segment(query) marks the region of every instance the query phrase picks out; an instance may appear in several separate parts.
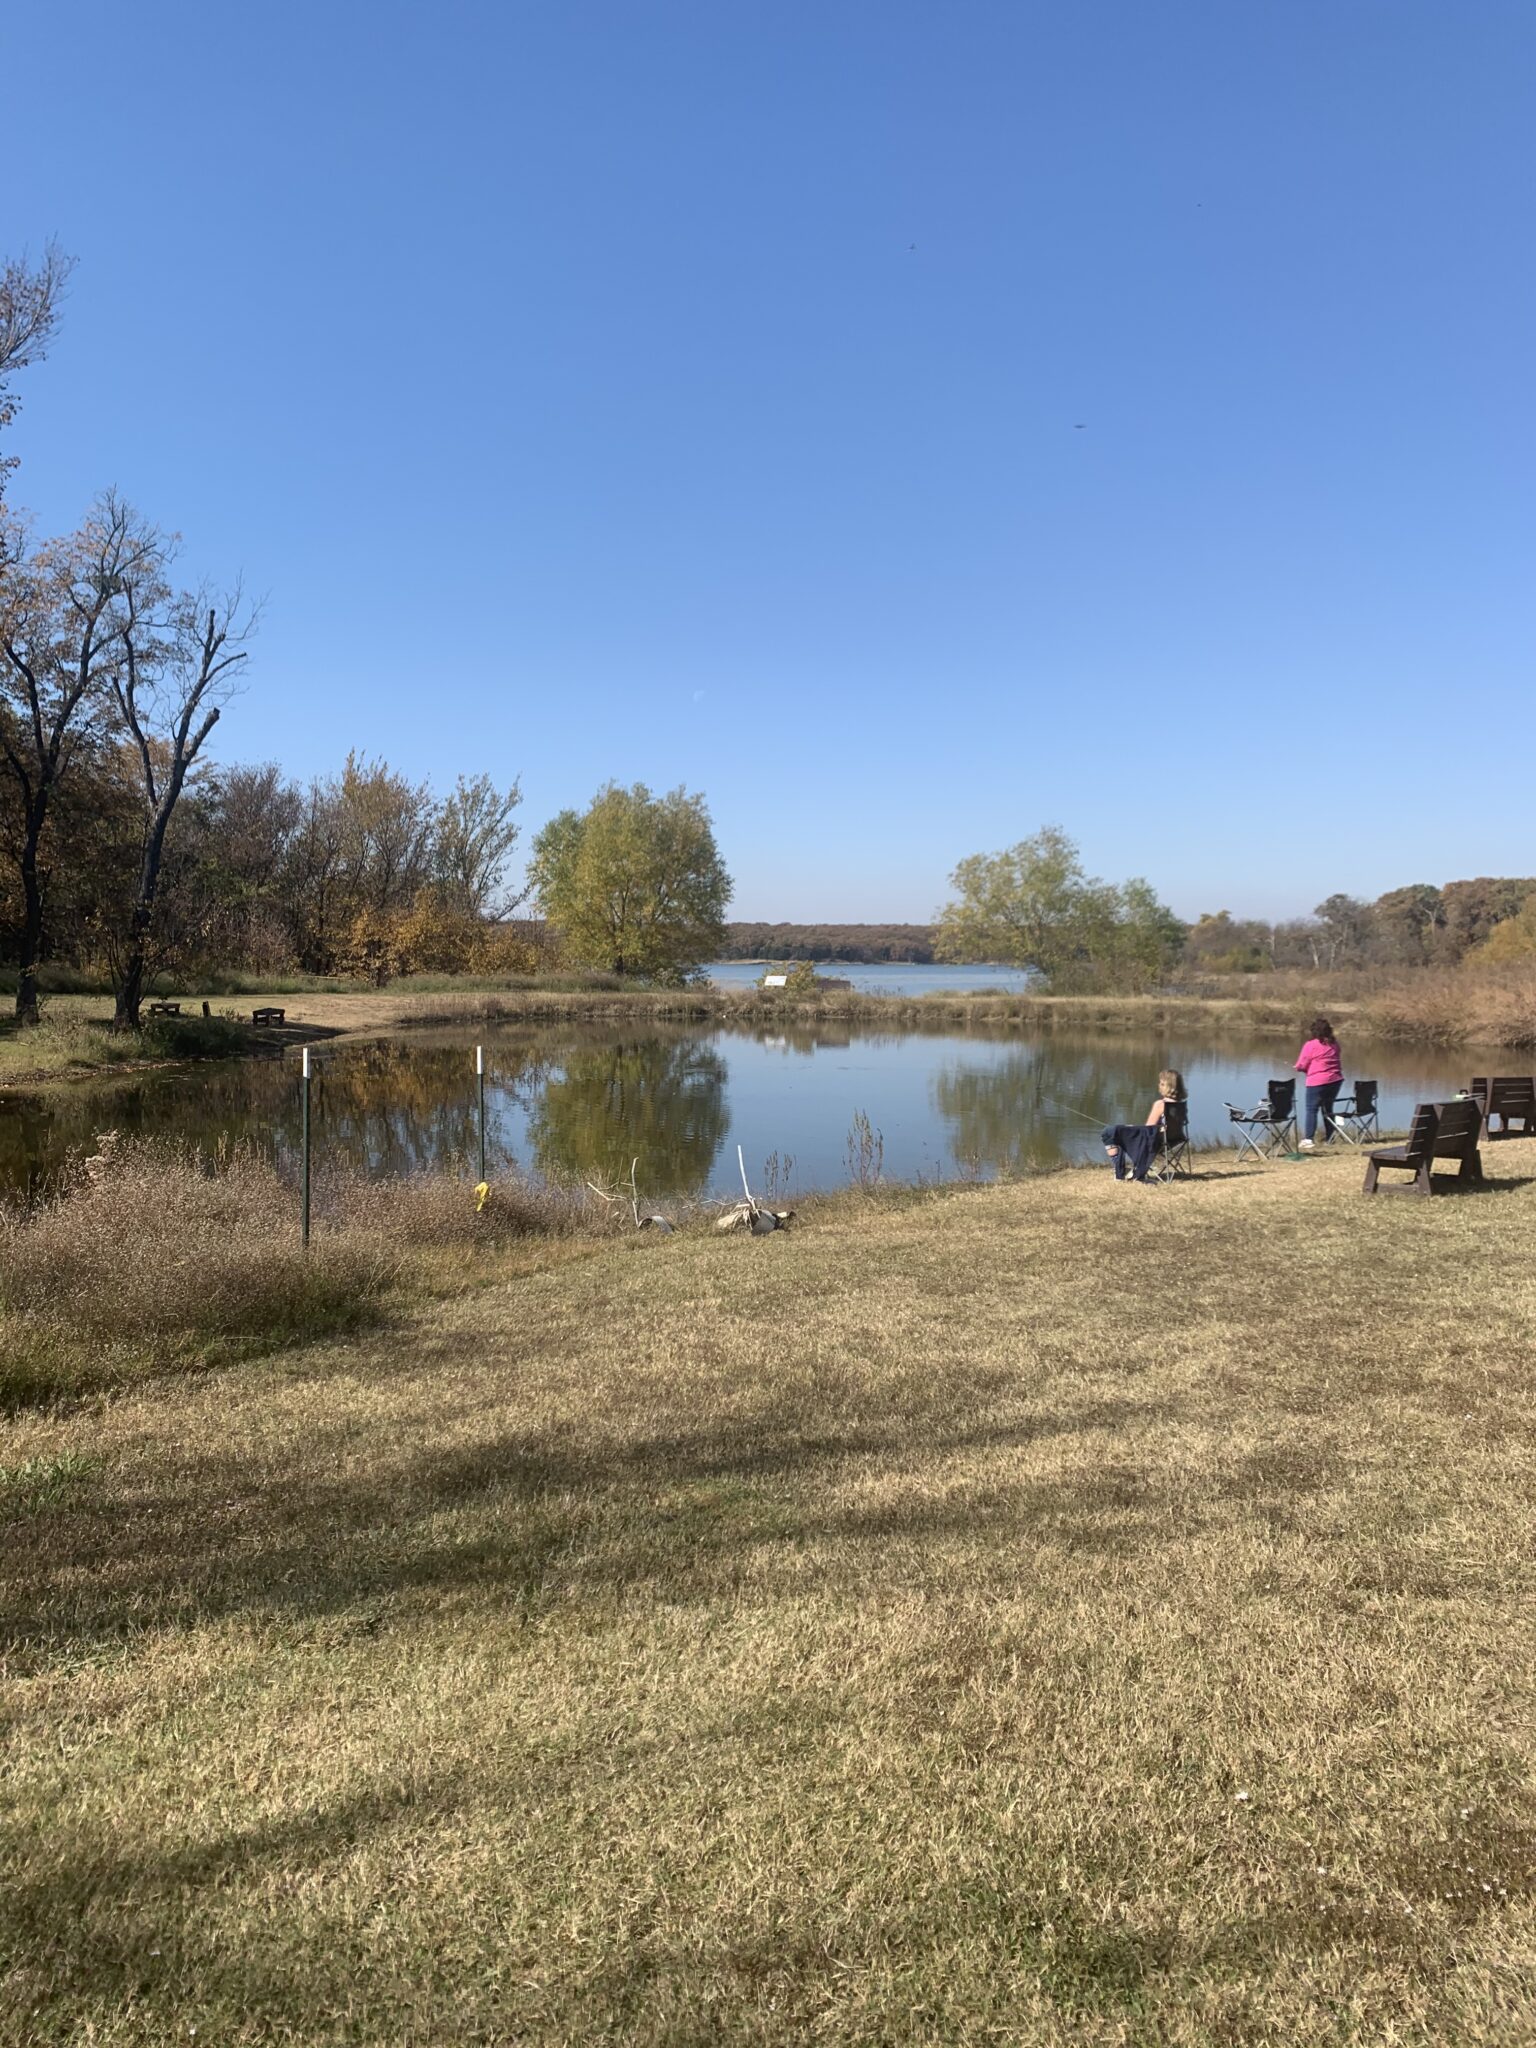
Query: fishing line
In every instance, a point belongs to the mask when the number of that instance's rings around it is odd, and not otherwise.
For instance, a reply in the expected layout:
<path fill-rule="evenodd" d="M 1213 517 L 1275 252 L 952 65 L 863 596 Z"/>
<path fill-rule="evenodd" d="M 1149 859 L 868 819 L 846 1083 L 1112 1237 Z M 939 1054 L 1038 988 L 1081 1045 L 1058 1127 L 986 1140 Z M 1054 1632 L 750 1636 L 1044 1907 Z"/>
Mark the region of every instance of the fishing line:
<path fill-rule="evenodd" d="M 1103 1119 L 1074 1109 L 1037 1091 L 1037 1100 L 1062 1113 L 1068 1114 L 1088 1122 L 1098 1128 L 1103 1128 Z"/>

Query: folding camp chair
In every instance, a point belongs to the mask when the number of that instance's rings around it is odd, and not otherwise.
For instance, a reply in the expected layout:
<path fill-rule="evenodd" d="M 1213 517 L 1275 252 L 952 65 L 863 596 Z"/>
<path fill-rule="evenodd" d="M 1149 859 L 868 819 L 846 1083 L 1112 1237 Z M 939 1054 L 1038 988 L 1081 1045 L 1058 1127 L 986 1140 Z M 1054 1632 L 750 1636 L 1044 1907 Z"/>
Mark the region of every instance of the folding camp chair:
<path fill-rule="evenodd" d="M 1239 1160 L 1251 1154 L 1260 1161 L 1278 1152 L 1296 1149 L 1297 1137 L 1295 1110 L 1296 1081 L 1294 1076 L 1283 1080 L 1271 1079 L 1267 1085 L 1267 1101 L 1248 1111 L 1241 1110 L 1229 1102 L 1225 1104 L 1239 1139 Z"/>
<path fill-rule="evenodd" d="M 1374 1080 L 1356 1080 L 1351 1095 L 1337 1097 L 1332 1112 L 1336 1131 L 1349 1142 L 1357 1144 L 1368 1138 L 1379 1140 L 1378 1103 L 1379 1082 Z"/>
<path fill-rule="evenodd" d="M 1193 1177 L 1189 1146 L 1189 1106 L 1187 1100 L 1171 1101 L 1165 1099 L 1163 1116 L 1157 1127 L 1157 1145 L 1148 1168 L 1148 1179 L 1165 1184 L 1177 1179 Z"/>

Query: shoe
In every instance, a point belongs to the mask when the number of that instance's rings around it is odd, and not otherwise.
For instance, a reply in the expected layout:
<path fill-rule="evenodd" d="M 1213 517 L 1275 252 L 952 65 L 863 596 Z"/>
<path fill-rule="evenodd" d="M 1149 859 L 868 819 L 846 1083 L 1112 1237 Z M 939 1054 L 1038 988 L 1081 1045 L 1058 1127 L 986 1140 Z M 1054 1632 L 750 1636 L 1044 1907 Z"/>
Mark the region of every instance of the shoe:
<path fill-rule="evenodd" d="M 1299 1148 L 1303 1152 L 1312 1153 L 1315 1149 L 1315 1145 L 1313 1140 L 1309 1138 L 1304 1138 L 1300 1141 Z"/>

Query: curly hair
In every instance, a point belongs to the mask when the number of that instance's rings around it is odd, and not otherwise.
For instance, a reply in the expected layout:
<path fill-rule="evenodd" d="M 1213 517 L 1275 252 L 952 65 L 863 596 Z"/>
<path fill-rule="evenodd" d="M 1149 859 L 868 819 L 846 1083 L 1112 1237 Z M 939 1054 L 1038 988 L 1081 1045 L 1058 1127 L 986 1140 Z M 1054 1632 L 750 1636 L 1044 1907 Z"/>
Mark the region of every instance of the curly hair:
<path fill-rule="evenodd" d="M 1181 1074 L 1178 1070 L 1166 1069 L 1159 1074 L 1158 1089 L 1159 1096 L 1166 1101 L 1184 1101 L 1186 1093 L 1185 1084 Z"/>

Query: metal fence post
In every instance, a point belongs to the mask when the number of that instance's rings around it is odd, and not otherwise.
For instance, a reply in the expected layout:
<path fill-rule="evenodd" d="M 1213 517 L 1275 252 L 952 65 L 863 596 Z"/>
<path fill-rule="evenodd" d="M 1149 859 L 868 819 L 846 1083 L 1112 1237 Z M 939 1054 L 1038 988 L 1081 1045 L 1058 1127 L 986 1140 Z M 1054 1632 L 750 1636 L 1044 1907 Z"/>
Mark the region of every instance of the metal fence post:
<path fill-rule="evenodd" d="M 478 1179 L 481 1184 L 486 1183 L 486 1115 L 483 1046 L 476 1045 L 476 1069 L 478 1092 Z"/>
<path fill-rule="evenodd" d="M 307 1250 L 310 1240 L 311 1196 L 311 1129 L 310 1096 L 311 1067 L 310 1050 L 306 1045 L 302 1052 L 301 1102 L 302 1106 L 302 1184 L 301 1207 L 301 1244 Z"/>

